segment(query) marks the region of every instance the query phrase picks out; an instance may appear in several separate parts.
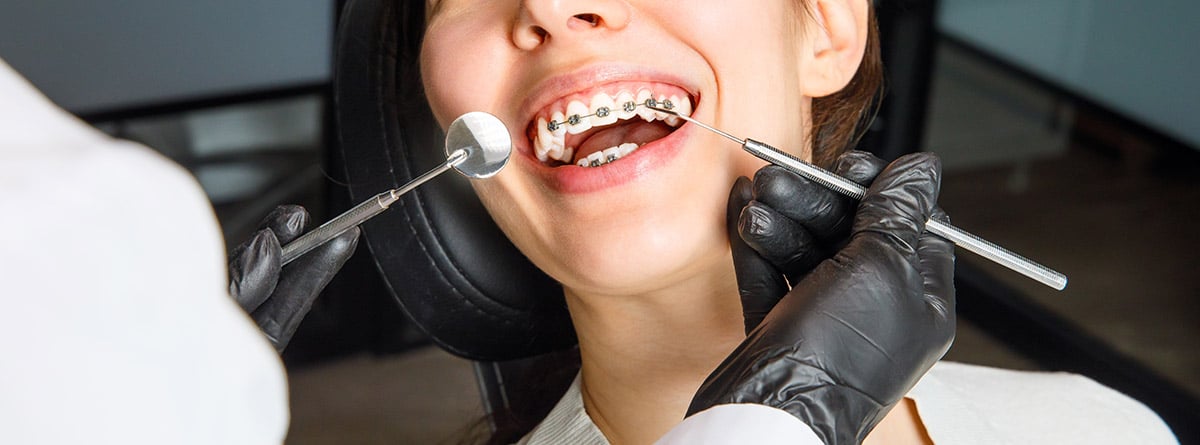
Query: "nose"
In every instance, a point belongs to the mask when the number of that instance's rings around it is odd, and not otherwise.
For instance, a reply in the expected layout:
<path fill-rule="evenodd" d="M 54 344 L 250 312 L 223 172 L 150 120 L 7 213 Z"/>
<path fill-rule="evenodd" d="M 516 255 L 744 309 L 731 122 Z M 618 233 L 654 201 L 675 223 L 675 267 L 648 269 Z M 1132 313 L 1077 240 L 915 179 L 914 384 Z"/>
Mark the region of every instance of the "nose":
<path fill-rule="evenodd" d="M 522 0 L 520 13 L 512 32 L 512 40 L 517 47 L 526 50 L 533 50 L 553 42 L 565 43 L 594 36 L 605 31 L 619 31 L 627 26 L 631 17 L 630 5 L 624 0 Z"/>

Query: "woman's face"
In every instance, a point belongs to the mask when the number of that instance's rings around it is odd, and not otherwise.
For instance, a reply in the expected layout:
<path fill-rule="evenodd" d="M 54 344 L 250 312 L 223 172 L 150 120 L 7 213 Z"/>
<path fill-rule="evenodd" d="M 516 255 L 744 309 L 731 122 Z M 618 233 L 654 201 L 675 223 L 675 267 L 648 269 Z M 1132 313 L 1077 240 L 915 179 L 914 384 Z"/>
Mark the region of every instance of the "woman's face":
<path fill-rule="evenodd" d="M 507 168 L 490 180 L 472 181 L 478 195 L 507 236 L 542 269 L 573 291 L 606 294 L 650 292 L 698 277 L 731 272 L 724 216 L 729 189 L 737 176 L 750 176 L 763 164 L 741 150 L 738 145 L 691 125 L 681 125 L 640 105 L 630 112 L 623 108 L 627 102 L 642 104 L 646 98 L 671 100 L 678 110 L 736 135 L 758 139 L 807 157 L 805 130 L 809 101 L 800 91 L 801 16 L 793 0 L 760 1 L 753 4 L 713 0 L 666 1 L 662 0 L 432 0 L 421 58 L 425 90 L 433 112 L 443 127 L 465 112 L 486 111 L 498 116 L 510 129 L 515 149 Z M 599 115 L 571 122 L 570 115 Z"/>

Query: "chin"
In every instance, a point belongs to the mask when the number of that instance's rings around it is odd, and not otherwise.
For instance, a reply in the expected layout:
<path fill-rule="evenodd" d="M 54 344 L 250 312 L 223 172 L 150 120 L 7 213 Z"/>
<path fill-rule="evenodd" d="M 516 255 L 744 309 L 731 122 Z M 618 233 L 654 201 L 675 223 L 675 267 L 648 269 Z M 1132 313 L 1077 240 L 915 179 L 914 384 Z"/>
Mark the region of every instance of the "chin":
<path fill-rule="evenodd" d="M 648 293 L 670 287 L 701 273 L 709 273 L 707 269 L 714 266 L 712 258 L 728 257 L 728 250 L 723 230 L 715 224 L 702 224 L 691 218 L 681 218 L 677 215 L 670 220 L 648 219 L 641 221 L 637 230 L 594 231 L 587 237 L 572 237 L 573 241 L 565 243 L 553 262 L 556 266 L 543 268 L 567 288 L 578 292 L 611 295 L 631 295 Z"/>

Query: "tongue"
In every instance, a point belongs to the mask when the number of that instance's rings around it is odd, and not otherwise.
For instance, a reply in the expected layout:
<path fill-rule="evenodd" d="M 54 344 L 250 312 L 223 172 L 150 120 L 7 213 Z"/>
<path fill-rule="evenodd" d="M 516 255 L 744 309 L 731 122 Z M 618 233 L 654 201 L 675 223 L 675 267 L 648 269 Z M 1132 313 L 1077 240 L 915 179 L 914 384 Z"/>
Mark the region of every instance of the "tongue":
<path fill-rule="evenodd" d="M 629 142 L 641 145 L 665 137 L 675 129 L 660 121 L 649 122 L 637 121 L 604 128 L 592 134 L 576 148 L 575 157 L 576 162 L 592 153 L 620 145 Z"/>

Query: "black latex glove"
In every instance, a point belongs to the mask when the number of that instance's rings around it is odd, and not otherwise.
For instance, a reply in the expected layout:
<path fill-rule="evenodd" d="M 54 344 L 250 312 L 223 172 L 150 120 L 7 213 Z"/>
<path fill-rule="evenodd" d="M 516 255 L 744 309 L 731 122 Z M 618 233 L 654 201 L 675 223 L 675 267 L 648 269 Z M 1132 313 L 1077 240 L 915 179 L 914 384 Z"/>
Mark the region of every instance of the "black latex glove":
<path fill-rule="evenodd" d="M 727 223 L 745 319 L 745 329 L 748 334 L 790 289 L 789 283 L 798 283 L 812 268 L 842 248 L 847 241 L 858 202 L 777 166 L 769 165 L 757 171 L 753 182 L 743 177 L 738 179 L 730 193 L 727 212 Z M 865 151 L 848 151 L 839 157 L 831 169 L 834 173 L 867 187 L 887 163 Z"/>
<path fill-rule="evenodd" d="M 953 244 L 922 231 L 929 216 L 945 217 L 934 208 L 939 189 L 940 161 L 928 153 L 901 157 L 883 170 L 871 185 L 853 217 L 847 245 L 806 273 L 793 274 L 798 281 L 702 385 L 689 408 L 689 415 L 723 403 L 756 403 L 783 409 L 807 424 L 827 444 L 859 443 L 949 347 L 954 335 Z M 741 286 L 742 271 L 738 274 L 744 300 L 769 301 L 776 288 L 763 285 L 763 280 L 750 280 L 751 289 Z M 735 252 L 735 266 L 764 263 L 745 259 L 746 250 Z M 762 258 L 788 257 L 784 251 L 768 251 Z M 804 195 L 795 195 L 794 200 L 809 199 Z"/>
<path fill-rule="evenodd" d="M 354 252 L 358 240 L 359 228 L 353 228 L 289 263 L 285 268 L 281 268 L 282 246 L 303 234 L 311 218 L 302 206 L 286 205 L 278 207 L 260 223 L 259 230 L 248 240 L 233 250 L 229 260 L 230 293 L 242 308 L 251 316 L 278 351 L 283 351 L 316 298 Z"/>

